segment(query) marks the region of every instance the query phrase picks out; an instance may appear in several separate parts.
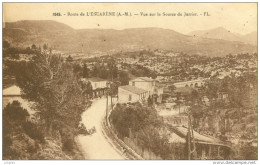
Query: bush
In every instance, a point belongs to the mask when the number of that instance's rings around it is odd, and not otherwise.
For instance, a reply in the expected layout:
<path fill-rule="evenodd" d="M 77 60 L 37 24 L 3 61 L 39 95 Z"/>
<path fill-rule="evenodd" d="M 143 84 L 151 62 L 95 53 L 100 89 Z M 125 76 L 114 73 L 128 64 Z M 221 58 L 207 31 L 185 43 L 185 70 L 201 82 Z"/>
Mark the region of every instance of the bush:
<path fill-rule="evenodd" d="M 34 124 L 30 122 L 27 122 L 23 124 L 23 128 L 26 134 L 30 137 L 35 140 L 39 140 L 42 143 L 44 143 L 44 132 Z"/>
<path fill-rule="evenodd" d="M 73 151 L 74 147 L 74 140 L 69 138 L 70 139 L 65 139 L 63 143 L 62 149 L 65 151 Z"/>
<path fill-rule="evenodd" d="M 21 122 L 26 120 L 26 117 L 30 116 L 29 115 L 28 111 L 25 109 L 21 107 L 21 103 L 17 101 L 13 101 L 11 105 L 10 103 L 5 107 L 3 112 L 3 116 L 8 119 L 15 122 Z"/>
<path fill-rule="evenodd" d="M 168 139 L 169 139 L 169 135 L 167 132 L 167 127 L 160 118 L 153 107 L 147 107 L 143 106 L 139 103 L 133 103 L 131 104 L 118 104 L 110 116 L 112 124 L 118 133 L 120 138 L 128 137 L 132 138 L 133 137 L 137 137 L 137 142 L 140 147 L 148 150 L 159 156 L 163 159 L 172 159 L 173 157 L 180 158 L 180 156 L 175 156 L 176 150 L 170 147 Z"/>
<path fill-rule="evenodd" d="M 34 124 L 26 121 L 26 119 L 29 115 L 29 114 L 26 109 L 22 108 L 20 103 L 17 101 L 13 101 L 10 105 L 10 103 L 4 108 L 3 113 L 3 158 L 4 160 L 25 159 L 31 159 L 31 157 L 32 153 L 36 153 L 38 148 L 34 146 L 37 142 L 35 140 L 42 142 L 44 141 L 44 136 L 40 129 Z"/>

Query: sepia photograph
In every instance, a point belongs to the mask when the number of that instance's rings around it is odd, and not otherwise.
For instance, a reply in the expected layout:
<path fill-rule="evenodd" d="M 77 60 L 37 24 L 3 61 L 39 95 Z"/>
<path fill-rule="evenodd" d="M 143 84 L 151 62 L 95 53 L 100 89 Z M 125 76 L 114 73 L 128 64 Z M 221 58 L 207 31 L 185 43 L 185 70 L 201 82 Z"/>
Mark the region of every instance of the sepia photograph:
<path fill-rule="evenodd" d="M 118 3 L 76 3 L 2 2 L 2 146 L 2 161 L 31 160 L 185 160 L 237 161 L 245 160 L 247 164 L 254 164 L 258 157 L 258 2 L 198 3 Z"/>

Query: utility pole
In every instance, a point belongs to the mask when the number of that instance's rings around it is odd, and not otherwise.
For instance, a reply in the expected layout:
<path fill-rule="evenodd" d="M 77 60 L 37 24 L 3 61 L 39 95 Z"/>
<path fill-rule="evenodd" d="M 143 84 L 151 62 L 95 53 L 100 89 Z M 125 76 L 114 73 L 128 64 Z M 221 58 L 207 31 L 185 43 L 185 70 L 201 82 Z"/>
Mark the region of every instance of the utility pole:
<path fill-rule="evenodd" d="M 190 160 L 196 158 L 197 154 L 196 151 L 195 140 L 194 135 L 193 128 L 191 120 L 191 112 L 189 109 L 187 113 L 188 115 L 188 130 L 187 134 L 188 138 L 187 137 L 188 143 L 187 141 L 188 145 L 188 160 Z"/>
<path fill-rule="evenodd" d="M 112 99 L 112 94 L 111 96 L 111 112 L 113 110 L 113 106 Z"/>
<path fill-rule="evenodd" d="M 111 112 L 113 109 L 112 97 L 113 93 L 112 89 L 113 79 L 113 64 L 112 66 L 112 70 L 111 73 L 112 71 L 111 76 L 112 74 L 111 79 L 112 80 L 110 86 L 111 102 Z"/>
<path fill-rule="evenodd" d="M 106 94 L 107 98 L 106 105 L 106 123 L 107 125 L 107 121 L 108 109 L 108 91 Z"/>

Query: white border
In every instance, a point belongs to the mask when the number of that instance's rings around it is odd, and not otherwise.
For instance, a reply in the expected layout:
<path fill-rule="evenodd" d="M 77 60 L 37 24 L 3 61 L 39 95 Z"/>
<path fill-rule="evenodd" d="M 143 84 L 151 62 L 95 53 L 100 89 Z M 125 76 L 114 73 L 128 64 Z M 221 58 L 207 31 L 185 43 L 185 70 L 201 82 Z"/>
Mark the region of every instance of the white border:
<path fill-rule="evenodd" d="M 49 164 L 61 164 L 65 165 L 72 164 L 97 164 L 116 165 L 120 165 L 124 164 L 125 165 L 136 164 L 140 165 L 146 163 L 148 163 L 152 165 L 157 165 L 162 163 L 165 164 L 170 165 L 183 164 L 181 165 L 189 164 L 196 165 L 213 164 L 213 162 L 217 162 L 220 164 L 227 164 L 227 160 L 221 161 L 198 161 L 176 160 L 172 160 L 156 161 L 158 160 L 150 161 L 149 160 L 143 161 L 120 161 L 114 160 L 116 161 L 96 160 L 84 160 L 68 161 L 64 160 L 58 161 L 59 160 L 53 161 L 48 160 L 44 161 L 36 161 L 32 160 L 28 161 L 23 160 L 21 161 L 3 161 L 2 158 L 2 149 L 1 149 L 0 153 L 2 162 L 0 163 L 8 165 L 10 163 L 25 165 L 32 164 L 42 165 Z M 229 1 L 221 0 L 199 0 L 201 1 L 193 0 L 195 1 L 189 0 L 181 0 L 176 1 L 170 0 L 161 0 L 163 1 L 155 0 L 118 0 L 114 1 L 106 0 L 101 0 L 103 1 L 98 0 L 94 1 L 95 0 L 79 0 L 75 1 L 67 0 L 44 0 L 46 1 L 34 0 L 1 0 L 0 13 L 1 19 L 2 17 L 2 7 L 4 2 L 29 2 L 27 3 L 41 2 L 45 3 L 50 2 L 58 2 L 62 3 L 63 2 L 67 3 L 69 2 L 73 3 L 88 2 L 88 3 L 95 2 L 93 3 L 104 2 L 106 3 L 111 2 L 121 2 L 125 3 L 127 2 L 131 3 L 136 2 L 140 3 L 142 2 L 146 3 L 151 2 L 164 3 L 168 2 L 187 3 L 200 3 L 198 2 L 205 3 L 222 3 L 220 2 L 226 3 L 230 2 L 239 3 L 239 2 L 243 3 L 256 2 L 258 3 L 258 0 L 227 0 Z M 2 112 L 1 114 L 1 126 L 0 130 L 1 138 L 2 136 Z M 233 165 L 236 162 L 240 162 L 244 164 L 245 163 L 250 161 L 233 161 Z M 0 26 L 1 28 L 1 35 L 2 33 L 2 22 Z M 259 146 L 258 148 L 258 160 L 259 160 Z M 0 54 L 2 59 L 2 48 Z M 2 137 L 0 142 L 2 148 L 2 139 Z M 2 81 L 0 81 L 0 85 L 2 86 Z M 2 63 L 1 61 L 0 66 L 2 68 Z M 258 15 L 258 23 L 259 21 L 259 13 Z M 2 97 L 2 89 L 0 93 Z M 0 72 L 2 76 L 2 69 L 1 70 Z M 258 92 L 258 98 L 260 98 L 259 95 L 260 95 Z M 257 8 L 258 12 L 259 10 L 259 6 Z M 2 98 L 1 100 L 1 107 L 2 105 Z M 257 163 L 259 163 L 259 161 L 254 161 Z M 2 41 L 1 43 L 1 49 L 2 47 Z M 258 120 L 259 118 L 259 112 L 258 114 Z M 258 64 L 258 69 L 259 67 L 259 62 Z M 259 126 L 258 128 L 258 133 L 259 131 Z M 258 39 L 258 43 L 259 45 L 259 41 Z M 258 71 L 258 75 L 259 77 L 259 73 Z M 258 81 L 258 85 L 260 84 Z"/>

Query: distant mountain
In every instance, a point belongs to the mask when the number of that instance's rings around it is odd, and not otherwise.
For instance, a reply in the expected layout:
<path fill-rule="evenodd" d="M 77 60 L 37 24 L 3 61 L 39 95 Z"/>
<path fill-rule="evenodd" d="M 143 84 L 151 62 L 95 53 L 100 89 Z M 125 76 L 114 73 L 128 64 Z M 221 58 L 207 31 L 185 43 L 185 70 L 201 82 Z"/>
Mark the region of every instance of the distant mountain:
<path fill-rule="evenodd" d="M 249 53 L 257 51 L 257 47 L 253 45 L 247 44 L 241 42 L 224 40 L 190 36 L 179 33 L 172 30 L 157 28 L 141 28 L 120 30 L 106 29 L 84 29 L 76 30 L 64 24 L 53 21 L 20 21 L 18 22 L 14 22 L 6 23 L 3 32 L 3 38 L 8 41 L 13 45 L 21 47 L 31 46 L 32 44 L 41 45 L 46 43 L 54 49 L 66 52 L 80 52 L 82 49 L 85 54 L 90 54 L 94 52 L 103 52 L 110 53 L 122 51 L 133 51 L 143 49 L 159 49 L 172 50 L 176 52 L 182 52 L 190 54 L 194 54 L 210 56 L 223 56 L 230 53 L 232 54 L 239 53 Z"/>
<path fill-rule="evenodd" d="M 257 32 L 255 31 L 253 32 L 252 32 L 243 36 L 242 37 L 244 41 L 250 44 L 257 45 Z"/>
<path fill-rule="evenodd" d="M 24 21 L 10 22 L 5 23 L 5 28 L 8 29 L 20 29 L 24 30 L 28 32 L 37 33 L 39 33 L 47 31 L 62 31 L 73 30 L 72 28 L 65 24 L 50 20 L 43 20 L 45 21 L 37 20 L 22 20 Z"/>
<path fill-rule="evenodd" d="M 208 38 L 215 39 L 220 39 L 230 41 L 238 41 L 250 44 L 256 45 L 257 43 L 257 32 L 253 32 L 249 34 L 245 35 L 241 35 L 241 34 L 234 33 L 222 27 L 217 27 L 219 28 L 216 28 L 208 30 L 201 30 L 195 31 L 188 33 L 189 36 L 198 37 Z"/>

